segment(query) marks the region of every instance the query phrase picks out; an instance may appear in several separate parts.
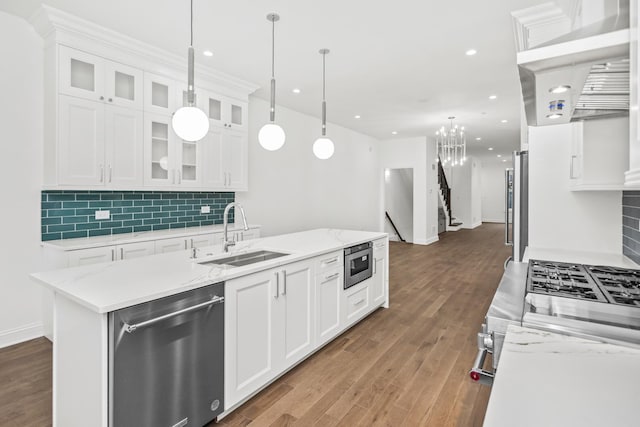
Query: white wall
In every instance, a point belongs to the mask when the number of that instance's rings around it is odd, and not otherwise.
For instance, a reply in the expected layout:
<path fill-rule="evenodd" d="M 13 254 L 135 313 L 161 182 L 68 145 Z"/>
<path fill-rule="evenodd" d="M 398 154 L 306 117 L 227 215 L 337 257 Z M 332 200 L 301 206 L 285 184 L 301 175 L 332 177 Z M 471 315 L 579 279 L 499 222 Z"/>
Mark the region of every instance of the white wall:
<path fill-rule="evenodd" d="M 437 229 L 437 169 L 435 165 L 435 143 L 423 137 L 421 138 L 397 139 L 381 141 L 379 147 L 379 164 L 378 169 L 380 177 L 378 191 L 382 193 L 384 185 L 383 179 L 385 168 L 412 168 L 414 172 L 413 201 L 413 243 L 420 244 L 429 244 L 438 240 Z M 380 207 L 380 227 L 383 227 L 384 211 L 384 203 Z"/>
<path fill-rule="evenodd" d="M 452 208 L 452 216 L 462 223 L 462 228 L 474 228 L 481 225 L 481 208 L 482 200 L 481 193 L 480 172 L 481 166 L 479 161 L 472 157 L 468 157 L 468 161 L 461 165 L 445 167 L 445 173 L 451 190 Z"/>
<path fill-rule="evenodd" d="M 377 140 L 328 122 L 327 133 L 335 144 L 335 152 L 332 158 L 323 161 L 316 159 L 312 152 L 312 144 L 319 135 L 321 126 L 320 119 L 277 106 L 276 120 L 286 132 L 286 143 L 280 150 L 273 152 L 262 149 L 257 140 L 257 134 L 262 125 L 269 120 L 269 103 L 251 96 L 249 107 L 249 192 L 236 192 L 236 200 L 244 206 L 249 222 L 262 225 L 262 235 L 268 236 L 316 228 L 340 228 L 360 230 L 382 230 L 379 219 L 380 197 L 377 164 Z"/>
<path fill-rule="evenodd" d="M 529 246 L 534 247 L 622 254 L 622 232 L 621 228 L 622 208 L 621 191 L 597 191 L 575 192 L 569 191 L 569 184 L 571 145 L 571 124 L 558 125 L 529 128 Z"/>
<path fill-rule="evenodd" d="M 385 211 L 388 212 L 393 222 L 401 236 L 409 243 L 413 243 L 413 169 L 385 169 L 385 185 L 384 189 Z M 398 236 L 388 220 L 385 223 L 385 231 L 399 240 Z"/>
<path fill-rule="evenodd" d="M 480 170 L 481 192 L 482 201 L 481 206 L 482 211 L 481 216 L 483 222 L 497 222 L 504 223 L 505 213 L 505 168 L 504 164 L 496 162 L 483 162 Z"/>
<path fill-rule="evenodd" d="M 0 205 L 0 233 L 3 243 L 0 248 L 0 347 L 42 335 L 42 290 L 28 278 L 28 274 L 40 269 L 40 193 L 42 178 L 43 85 L 42 41 L 27 22 L 12 15 L 0 11 L 0 55 L 2 62 L 0 69 L 0 111 L 3 146 L 3 165 L 0 169 L 0 192 L 3 196 L 3 201 Z"/>

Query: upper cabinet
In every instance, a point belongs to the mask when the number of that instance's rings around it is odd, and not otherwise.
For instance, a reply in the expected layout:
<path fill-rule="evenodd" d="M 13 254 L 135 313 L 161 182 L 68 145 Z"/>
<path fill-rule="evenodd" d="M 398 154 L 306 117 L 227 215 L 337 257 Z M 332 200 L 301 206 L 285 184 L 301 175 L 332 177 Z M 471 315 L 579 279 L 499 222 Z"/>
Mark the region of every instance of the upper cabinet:
<path fill-rule="evenodd" d="M 105 189 L 195 191 L 247 191 L 248 95 L 256 90 L 258 86 L 199 67 L 196 73 L 196 103 L 209 117 L 212 131 L 204 140 L 196 142 L 181 141 L 172 130 L 171 116 L 183 104 L 186 87 L 186 59 L 116 33 L 44 5 L 30 21 L 45 40 L 45 102 L 44 187 L 48 189 Z"/>

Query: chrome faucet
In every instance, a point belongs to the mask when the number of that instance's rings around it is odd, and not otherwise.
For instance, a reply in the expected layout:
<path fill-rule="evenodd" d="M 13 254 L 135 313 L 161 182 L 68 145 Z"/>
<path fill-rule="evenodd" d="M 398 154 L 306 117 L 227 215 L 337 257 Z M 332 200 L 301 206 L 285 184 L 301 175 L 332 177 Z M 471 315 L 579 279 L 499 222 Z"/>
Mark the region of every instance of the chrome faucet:
<path fill-rule="evenodd" d="M 239 209 L 243 222 L 244 230 L 248 230 L 249 228 L 246 220 L 246 216 L 243 207 L 237 203 L 233 202 L 228 204 L 225 208 L 223 216 L 223 225 L 224 229 L 223 238 L 223 251 L 228 253 L 228 247 L 236 244 L 236 242 L 228 239 L 228 214 L 231 208 L 234 207 L 236 208 L 236 213 Z"/>

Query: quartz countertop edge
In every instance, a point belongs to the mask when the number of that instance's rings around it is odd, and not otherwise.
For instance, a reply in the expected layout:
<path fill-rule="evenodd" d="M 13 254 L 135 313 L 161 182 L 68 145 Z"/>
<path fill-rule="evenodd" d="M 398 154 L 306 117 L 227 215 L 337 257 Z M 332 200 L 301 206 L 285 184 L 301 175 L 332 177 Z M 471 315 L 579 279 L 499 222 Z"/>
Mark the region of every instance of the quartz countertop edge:
<path fill-rule="evenodd" d="M 623 268 L 640 269 L 639 265 L 621 253 L 605 253 L 548 248 L 528 247 L 525 251 L 523 262 L 527 262 L 531 259 L 592 265 L 602 265 Z"/>
<path fill-rule="evenodd" d="M 638 426 L 637 406 L 640 401 L 640 349 L 616 345 L 513 325 L 509 325 L 505 339 L 484 422 L 484 427 L 575 426 Z"/>
<path fill-rule="evenodd" d="M 81 238 L 68 239 L 45 241 L 41 242 L 42 247 L 52 248 L 57 250 L 66 251 L 94 248 L 113 245 L 133 243 L 198 235 L 212 233 L 222 232 L 224 228 L 222 224 L 214 224 L 216 225 L 172 229 L 118 234 Z M 229 223 L 228 228 L 229 231 L 237 231 L 245 229 L 241 224 L 233 223 Z M 254 224 L 250 224 L 249 229 L 261 227 L 260 225 Z"/>
<path fill-rule="evenodd" d="M 97 313 L 105 313 L 205 286 L 322 255 L 365 242 L 387 237 L 387 233 L 348 230 L 326 229 L 313 230 L 239 242 L 225 255 L 220 245 L 201 249 L 199 258 L 195 260 L 189 258 L 191 250 L 156 255 L 121 261 L 96 264 L 30 274 L 39 283 Z M 229 267 L 218 265 L 201 265 L 201 263 L 212 259 L 255 251 L 266 250 L 288 253 L 286 256 L 241 267 Z"/>

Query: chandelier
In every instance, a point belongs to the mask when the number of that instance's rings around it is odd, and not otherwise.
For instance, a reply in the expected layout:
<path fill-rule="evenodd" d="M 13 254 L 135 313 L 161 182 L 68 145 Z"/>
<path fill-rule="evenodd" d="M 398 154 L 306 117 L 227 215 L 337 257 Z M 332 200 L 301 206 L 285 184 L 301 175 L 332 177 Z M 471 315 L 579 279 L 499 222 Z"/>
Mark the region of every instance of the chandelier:
<path fill-rule="evenodd" d="M 466 139 L 464 129 L 464 127 L 458 127 L 458 125 L 453 125 L 454 116 L 448 117 L 450 124 L 448 131 L 444 126 L 438 131 L 436 131 L 436 148 L 438 160 L 442 162 L 443 166 L 448 165 L 452 166 L 463 165 L 466 160 Z"/>

